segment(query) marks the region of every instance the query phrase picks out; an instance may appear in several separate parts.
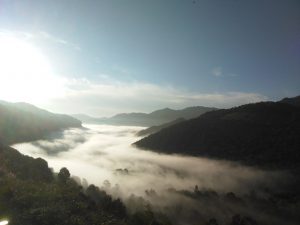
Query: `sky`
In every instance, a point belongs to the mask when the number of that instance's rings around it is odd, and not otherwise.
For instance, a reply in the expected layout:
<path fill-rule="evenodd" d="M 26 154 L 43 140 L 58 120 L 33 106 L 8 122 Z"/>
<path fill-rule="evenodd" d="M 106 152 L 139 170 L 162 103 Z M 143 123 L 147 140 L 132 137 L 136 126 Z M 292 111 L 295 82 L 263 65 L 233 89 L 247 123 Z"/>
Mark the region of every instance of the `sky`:
<path fill-rule="evenodd" d="M 177 109 L 195 105 L 200 105 L 226 108 L 251 102 L 270 100 L 278 100 L 284 97 L 292 97 L 300 94 L 300 0 L 294 0 L 154 0 L 101 0 L 95 1 L 65 0 L 39 1 L 21 0 L 0 0 L 0 99 L 10 101 L 25 101 L 55 112 L 68 113 L 83 113 L 95 116 L 108 116 L 121 112 L 148 112 L 161 108 L 169 107 Z"/>

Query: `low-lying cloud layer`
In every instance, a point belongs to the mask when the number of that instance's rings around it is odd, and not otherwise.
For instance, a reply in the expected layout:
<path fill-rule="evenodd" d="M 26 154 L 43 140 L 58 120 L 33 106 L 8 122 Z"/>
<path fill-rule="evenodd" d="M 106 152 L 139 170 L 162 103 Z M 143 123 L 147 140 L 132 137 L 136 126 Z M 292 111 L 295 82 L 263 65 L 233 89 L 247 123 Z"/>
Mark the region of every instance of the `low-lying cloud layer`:
<path fill-rule="evenodd" d="M 212 189 L 225 192 L 228 191 L 249 190 L 249 187 L 261 185 L 267 185 L 271 177 L 276 178 L 277 174 L 248 168 L 227 162 L 191 157 L 185 157 L 177 155 L 169 155 L 159 154 L 149 151 L 144 151 L 135 148 L 130 144 L 137 140 L 135 133 L 142 128 L 121 126 L 123 127 L 103 125 L 89 125 L 89 129 L 73 129 L 65 131 L 59 136 L 55 136 L 48 140 L 42 140 L 31 143 L 17 144 L 14 147 L 23 153 L 36 157 L 42 157 L 46 159 L 53 168 L 57 171 L 64 166 L 68 167 L 73 175 L 87 178 L 90 183 L 94 183 L 101 186 L 104 180 L 108 180 L 113 184 L 120 184 L 125 194 L 138 193 L 143 194 L 145 189 L 154 188 L 160 191 L 168 188 L 185 189 L 193 189 L 196 184 L 202 188 Z"/>
<path fill-rule="evenodd" d="M 222 221 L 229 221 L 232 216 L 238 212 L 248 216 L 257 218 L 263 221 L 273 221 L 272 224 L 279 224 L 283 222 L 277 212 L 272 215 L 261 213 L 253 201 L 260 196 L 265 195 L 264 190 L 270 190 L 274 188 L 279 188 L 287 177 L 281 172 L 269 172 L 243 166 L 233 163 L 202 158 L 160 154 L 149 151 L 145 151 L 134 148 L 131 144 L 137 140 L 136 134 L 142 127 L 113 126 L 103 125 L 89 125 L 87 129 L 72 129 L 59 133 L 52 134 L 48 140 L 42 140 L 30 143 L 17 144 L 13 146 L 21 152 L 36 157 L 41 157 L 47 160 L 50 166 L 57 172 L 62 167 L 67 167 L 73 175 L 86 178 L 89 184 L 93 183 L 104 189 L 115 197 L 121 197 L 127 205 L 129 210 L 134 210 L 151 203 L 157 211 L 161 211 L 175 219 L 174 224 L 190 224 L 199 220 L 206 221 L 213 217 L 217 218 Z M 271 207 L 263 205 L 265 201 L 259 200 L 259 207 Z M 241 199 L 235 196 L 253 196 Z M 232 191 L 236 194 L 226 194 Z"/>

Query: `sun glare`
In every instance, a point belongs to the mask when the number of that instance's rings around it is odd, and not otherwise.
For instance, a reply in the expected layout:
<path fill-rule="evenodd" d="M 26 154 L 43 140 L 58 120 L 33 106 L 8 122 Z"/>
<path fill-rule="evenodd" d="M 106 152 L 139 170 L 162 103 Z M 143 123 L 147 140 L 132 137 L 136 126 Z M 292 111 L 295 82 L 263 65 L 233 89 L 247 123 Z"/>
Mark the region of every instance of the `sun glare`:
<path fill-rule="evenodd" d="M 8 221 L 6 220 L 2 221 L 0 221 L 0 225 L 7 225 L 8 223 Z"/>
<path fill-rule="evenodd" d="M 10 101 L 23 101 L 35 103 L 42 102 L 57 95 L 59 91 L 58 89 L 59 79 L 53 75 L 49 62 L 39 49 L 30 43 L 12 36 L 0 36 L 0 99 Z"/>

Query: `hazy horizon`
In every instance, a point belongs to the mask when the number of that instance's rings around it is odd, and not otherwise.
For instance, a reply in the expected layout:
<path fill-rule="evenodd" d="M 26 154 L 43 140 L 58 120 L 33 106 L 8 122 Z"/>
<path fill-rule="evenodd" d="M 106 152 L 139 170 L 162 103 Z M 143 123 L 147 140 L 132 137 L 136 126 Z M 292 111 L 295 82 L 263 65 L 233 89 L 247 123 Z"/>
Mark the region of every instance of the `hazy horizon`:
<path fill-rule="evenodd" d="M 283 98 L 275 99 L 277 100 L 264 99 L 256 101 L 255 100 L 247 102 L 242 102 L 238 104 L 228 105 L 230 106 L 224 107 L 217 107 L 212 105 L 206 106 L 208 105 L 193 105 L 181 107 L 167 107 L 169 106 L 158 108 L 150 109 L 147 111 L 131 111 L 130 109 L 127 111 L 123 111 L 120 109 L 121 111 L 117 111 L 111 114 L 107 114 L 103 115 L 104 114 L 84 113 L 80 113 L 80 110 L 72 112 L 63 112 L 52 110 L 50 106 L 50 108 L 44 108 L 43 105 L 31 103 L 30 102 L 18 101 L 9 101 L 1 99 L 0 98 L 0 103 L 2 101 L 15 104 L 16 103 L 24 103 L 32 105 L 42 109 L 44 109 L 53 113 L 73 115 L 84 115 L 89 116 L 95 118 L 107 118 L 112 117 L 119 114 L 128 113 L 144 113 L 148 114 L 158 110 L 168 109 L 175 110 L 181 110 L 186 108 L 199 107 L 208 107 L 222 109 L 226 109 L 234 107 L 237 107 L 245 104 L 262 102 L 267 101 L 277 101 L 281 100 L 286 97 L 281 97 Z M 292 97 L 297 97 L 295 96 L 289 96 Z"/>

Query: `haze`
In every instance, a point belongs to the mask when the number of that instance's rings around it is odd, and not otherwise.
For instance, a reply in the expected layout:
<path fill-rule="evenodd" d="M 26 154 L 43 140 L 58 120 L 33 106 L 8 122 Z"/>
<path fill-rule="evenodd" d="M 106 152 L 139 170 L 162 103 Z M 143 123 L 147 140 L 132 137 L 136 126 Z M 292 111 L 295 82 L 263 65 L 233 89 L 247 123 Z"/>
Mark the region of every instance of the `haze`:
<path fill-rule="evenodd" d="M 85 187 L 89 184 L 96 184 L 115 198 L 120 197 L 125 203 L 129 210 L 134 212 L 150 202 L 155 211 L 160 211 L 165 213 L 177 223 L 192 223 L 191 211 L 201 209 L 205 220 L 214 217 L 223 220 L 227 220 L 233 212 L 239 212 L 244 211 L 247 215 L 264 220 L 270 221 L 274 220 L 274 225 L 283 221 L 279 216 L 261 212 L 255 208 L 255 204 L 249 201 L 246 206 L 239 205 L 235 202 L 229 203 L 210 198 L 199 201 L 180 192 L 185 190 L 193 193 L 196 185 L 199 190 L 216 192 L 217 195 L 226 196 L 230 193 L 241 196 L 251 196 L 254 192 L 256 196 L 268 196 L 268 192 L 282 190 L 289 182 L 289 175 L 282 171 L 265 171 L 240 165 L 232 162 L 195 157 L 159 154 L 134 148 L 131 144 L 138 139 L 135 134 L 144 127 L 113 126 L 105 125 L 86 125 L 84 129 L 70 129 L 63 132 L 52 133 L 47 140 L 41 140 L 30 143 L 17 144 L 12 146 L 24 154 L 46 159 L 51 167 L 57 172 L 63 167 L 67 167 L 78 182 Z M 184 207 L 180 214 L 176 214 L 176 207 Z"/>
<path fill-rule="evenodd" d="M 246 193 L 251 190 L 263 188 L 267 187 L 270 188 L 274 185 L 278 186 L 279 182 L 282 177 L 280 172 L 264 172 L 264 171 L 224 161 L 209 160 L 204 158 L 188 157 L 173 155 L 158 154 L 150 151 L 145 151 L 134 148 L 131 144 L 139 139 L 134 134 L 143 128 L 139 127 L 114 126 L 104 125 L 84 125 L 89 129 L 75 129 L 67 130 L 62 133 L 53 134 L 50 140 L 42 140 L 29 143 L 19 144 L 12 146 L 24 154 L 28 154 L 34 157 L 41 157 L 47 160 L 50 166 L 58 172 L 61 167 L 65 166 L 70 170 L 73 175 L 85 178 L 91 183 L 101 186 L 105 180 L 109 180 L 112 186 L 117 185 L 120 187 L 123 197 L 127 197 L 133 194 L 144 196 L 147 189 L 154 189 L 159 192 L 165 191 L 169 188 L 194 190 L 195 184 L 204 189 L 211 189 L 225 193 L 231 191 L 242 193 Z"/>

